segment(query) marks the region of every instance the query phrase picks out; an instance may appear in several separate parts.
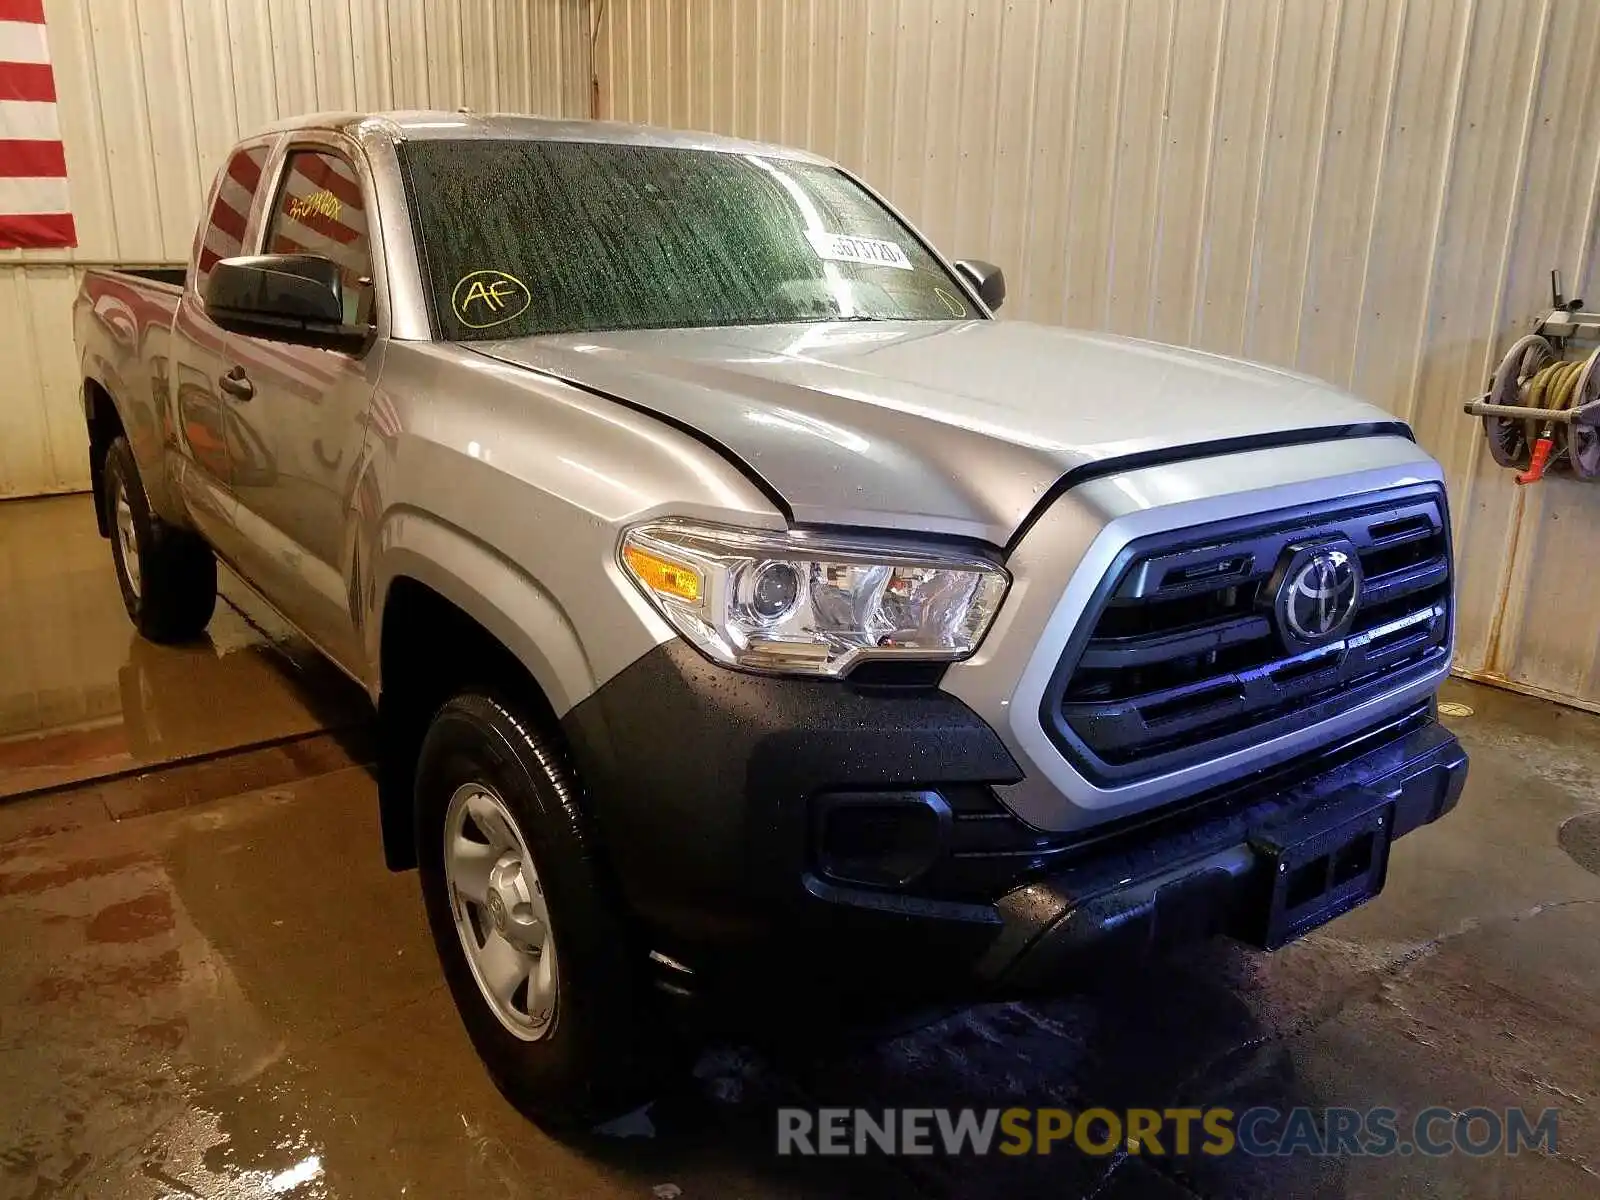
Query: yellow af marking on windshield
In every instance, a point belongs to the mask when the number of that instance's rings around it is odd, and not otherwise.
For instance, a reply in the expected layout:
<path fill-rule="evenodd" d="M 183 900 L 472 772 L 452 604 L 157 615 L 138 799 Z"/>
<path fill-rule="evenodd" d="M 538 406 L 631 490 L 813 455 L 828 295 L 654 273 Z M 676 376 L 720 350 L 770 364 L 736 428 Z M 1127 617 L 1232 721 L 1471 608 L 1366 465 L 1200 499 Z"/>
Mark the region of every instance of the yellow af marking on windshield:
<path fill-rule="evenodd" d="M 498 270 L 482 269 L 463 276 L 454 287 L 452 294 L 452 310 L 462 324 L 472 328 L 486 328 L 510 321 L 526 310 L 531 303 L 531 293 L 525 284 L 514 276 Z"/>

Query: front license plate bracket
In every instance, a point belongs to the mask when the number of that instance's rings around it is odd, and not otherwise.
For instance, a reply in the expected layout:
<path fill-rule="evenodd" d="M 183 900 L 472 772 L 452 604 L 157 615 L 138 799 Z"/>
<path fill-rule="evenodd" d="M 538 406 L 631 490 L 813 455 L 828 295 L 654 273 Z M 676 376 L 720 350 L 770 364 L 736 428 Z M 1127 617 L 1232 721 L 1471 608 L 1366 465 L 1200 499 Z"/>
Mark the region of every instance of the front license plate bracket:
<path fill-rule="evenodd" d="M 1373 795 L 1368 805 L 1336 805 L 1280 825 L 1262 828 L 1250 836 L 1250 844 L 1258 859 L 1263 884 L 1249 940 L 1270 951 L 1351 910 L 1380 893 L 1386 880 L 1394 807 L 1390 797 Z"/>

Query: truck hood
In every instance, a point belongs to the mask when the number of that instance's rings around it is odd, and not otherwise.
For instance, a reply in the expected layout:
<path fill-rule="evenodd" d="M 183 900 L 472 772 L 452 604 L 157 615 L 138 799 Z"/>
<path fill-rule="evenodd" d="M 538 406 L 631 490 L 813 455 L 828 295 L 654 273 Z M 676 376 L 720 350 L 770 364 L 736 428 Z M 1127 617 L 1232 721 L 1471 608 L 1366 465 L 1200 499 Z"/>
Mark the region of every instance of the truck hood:
<path fill-rule="evenodd" d="M 1366 424 L 1401 428 L 1390 415 L 1311 378 L 1204 353 L 1130 339 L 1012 321 L 842 322 L 538 336 L 472 345 L 479 353 L 574 383 L 685 426 L 718 445 L 785 501 L 797 523 L 907 529 L 1006 544 L 1053 485 L 1072 472 L 1115 460 L 1181 450 L 1217 452 L 1242 439 L 1336 436 Z"/>

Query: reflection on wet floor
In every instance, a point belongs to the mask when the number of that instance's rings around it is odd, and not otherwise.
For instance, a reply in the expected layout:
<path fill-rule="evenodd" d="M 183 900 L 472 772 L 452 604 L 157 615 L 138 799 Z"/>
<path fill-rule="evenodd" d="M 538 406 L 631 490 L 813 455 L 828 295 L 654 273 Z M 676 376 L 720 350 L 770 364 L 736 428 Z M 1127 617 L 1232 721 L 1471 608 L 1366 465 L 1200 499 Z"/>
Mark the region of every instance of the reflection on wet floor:
<path fill-rule="evenodd" d="M 1334 925 L 1271 957 L 1219 943 L 1144 969 L 1091 969 L 1081 994 L 1047 1002 L 979 1006 L 901 1033 L 819 1045 L 778 1029 L 759 1046 L 714 1046 L 683 1085 L 651 1109 L 654 1136 L 557 1143 L 518 1117 L 483 1076 L 441 986 L 412 876 L 388 874 L 381 865 L 373 784 L 367 772 L 346 766 L 211 803 L 115 821 L 104 805 L 73 813 L 74 792 L 0 805 L 0 945 L 0 1196 L 635 1196 L 776 1197 L 1589 1196 L 1600 1186 L 1600 881 L 1563 852 L 1556 830 L 1600 799 L 1600 720 L 1521 698 L 1458 686 L 1477 713 L 1456 723 L 1475 759 L 1470 789 L 1455 817 L 1397 845 L 1386 894 Z M 1560 1108 L 1559 1153 L 1473 1159 L 1154 1159 L 1063 1151 L 1027 1159 L 776 1159 L 776 1106 L 1014 1105 L 1312 1105 Z"/>
<path fill-rule="evenodd" d="M 88 496 L 0 503 L 0 797 L 301 736 L 323 728 L 348 726 L 365 718 L 364 699 L 295 637 L 236 580 L 223 571 L 222 599 L 205 638 L 191 646 L 158 649 L 137 637 L 123 610 L 106 542 L 98 536 Z"/>

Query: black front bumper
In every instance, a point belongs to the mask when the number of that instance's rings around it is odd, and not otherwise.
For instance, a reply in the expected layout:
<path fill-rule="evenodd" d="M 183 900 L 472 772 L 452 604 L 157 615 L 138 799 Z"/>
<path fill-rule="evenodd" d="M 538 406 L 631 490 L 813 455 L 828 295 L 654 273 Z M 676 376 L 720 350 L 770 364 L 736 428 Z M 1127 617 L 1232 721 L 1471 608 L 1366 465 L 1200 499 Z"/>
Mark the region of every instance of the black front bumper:
<path fill-rule="evenodd" d="M 1348 740 L 1129 825 L 1070 837 L 1044 834 L 1019 822 L 997 802 L 991 788 L 1020 779 L 1020 770 L 994 731 L 960 701 L 929 686 L 873 686 L 756 676 L 722 669 L 676 641 L 648 654 L 567 715 L 563 725 L 617 882 L 661 954 L 693 968 L 698 982 L 754 968 L 781 973 L 820 959 L 805 952 L 809 939 L 826 939 L 828 961 L 846 972 L 957 974 L 1009 990 L 1052 985 L 1089 949 L 1148 952 L 1223 933 L 1270 945 L 1283 931 L 1263 927 L 1284 838 L 1383 816 L 1384 844 L 1448 812 L 1462 792 L 1467 762 L 1457 740 L 1422 706 Z M 867 886 L 831 875 L 819 843 L 819 814 L 837 798 L 934 796 L 942 842 L 936 860 L 903 885 Z"/>
<path fill-rule="evenodd" d="M 1133 955 L 1165 950 L 1204 937 L 1226 933 L 1256 945 L 1275 946 L 1288 938 L 1268 925 L 1269 896 L 1277 883 L 1278 846 L 1298 831 L 1334 830 L 1372 816 L 1386 830 L 1385 844 L 1439 818 L 1456 805 L 1467 777 L 1467 756 L 1454 736 L 1426 712 L 1367 735 L 1334 765 L 1319 764 L 1290 783 L 1178 815 L 1066 869 L 1012 891 L 998 902 L 1003 928 L 978 965 L 981 973 L 1016 986 L 1048 985 L 1077 954 L 1091 947 Z M 1355 905 L 1337 900 L 1332 909 L 1311 914 L 1318 924 Z"/>

